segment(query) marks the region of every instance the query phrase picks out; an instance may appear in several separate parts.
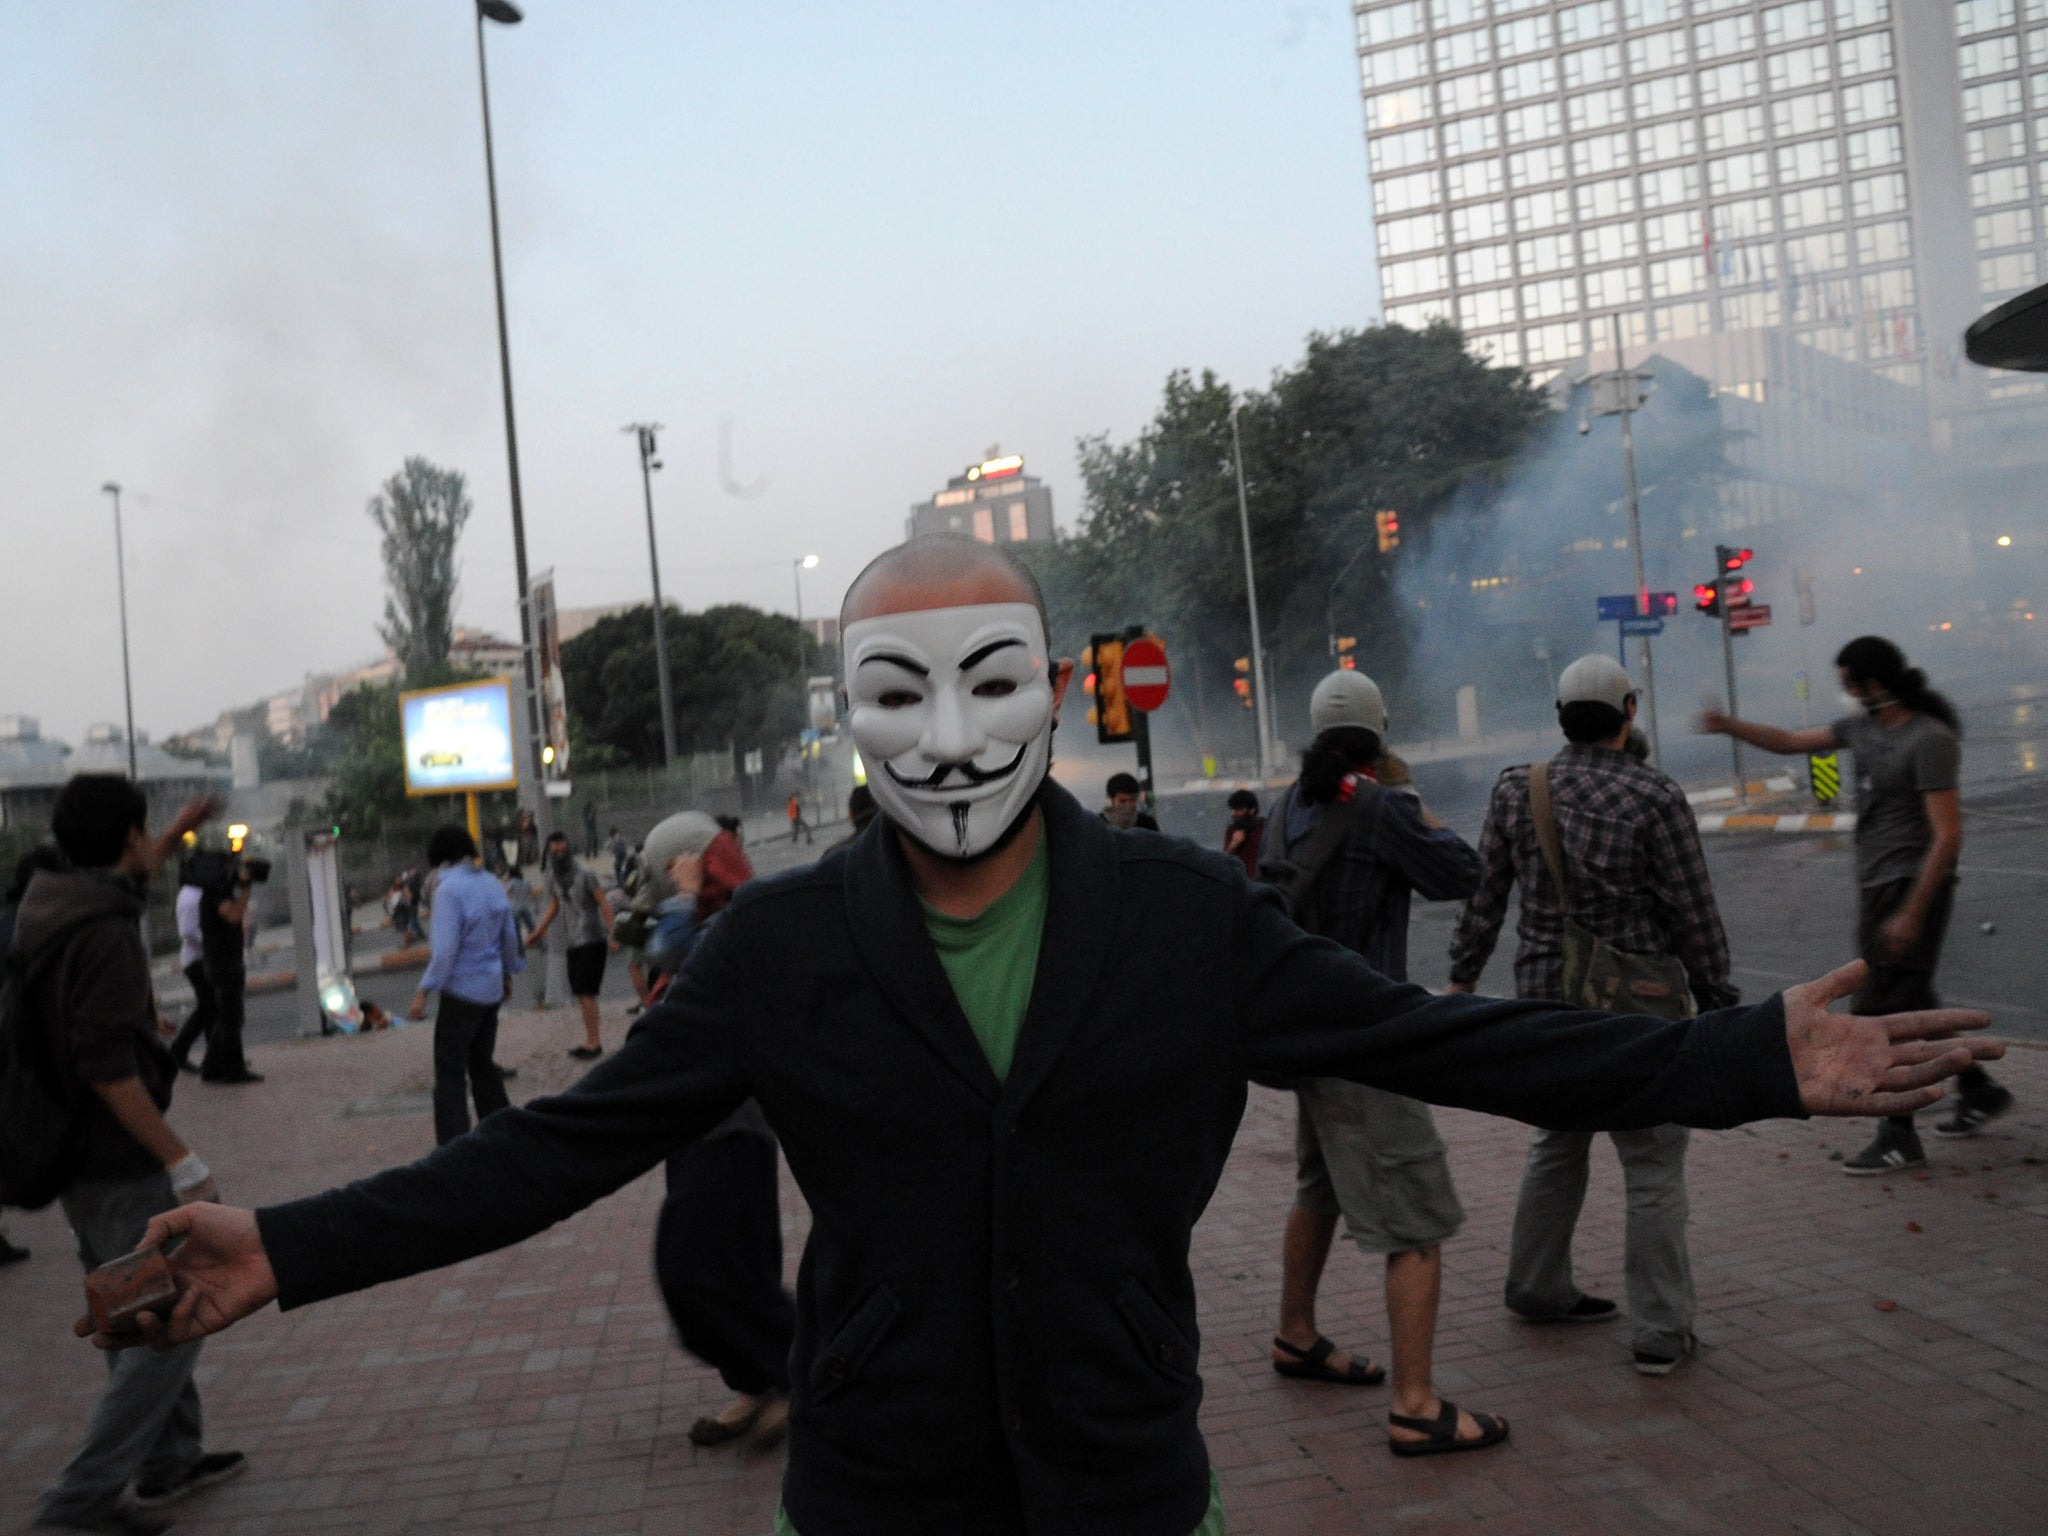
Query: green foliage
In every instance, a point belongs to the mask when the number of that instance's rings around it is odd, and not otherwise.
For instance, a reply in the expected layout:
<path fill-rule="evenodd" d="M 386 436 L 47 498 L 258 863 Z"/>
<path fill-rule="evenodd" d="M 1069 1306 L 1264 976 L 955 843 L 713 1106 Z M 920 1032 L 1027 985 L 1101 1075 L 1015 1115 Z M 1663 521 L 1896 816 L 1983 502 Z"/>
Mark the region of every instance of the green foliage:
<path fill-rule="evenodd" d="M 367 513 L 380 529 L 388 590 L 380 634 L 396 654 L 409 680 L 447 662 L 452 643 L 457 577 L 455 554 L 461 532 L 473 509 L 462 474 L 413 455 L 368 503 Z"/>
<path fill-rule="evenodd" d="M 802 634 L 794 620 L 741 605 L 721 605 L 694 614 L 667 609 L 664 624 L 680 752 L 762 749 L 770 759 L 803 728 L 804 677 L 833 670 L 835 658 Z M 642 606 L 602 620 L 563 646 L 563 677 L 570 709 L 576 766 L 659 765 L 662 756 L 658 679 L 650 607 Z M 803 651 L 801 674 L 797 663 L 800 638 Z"/>

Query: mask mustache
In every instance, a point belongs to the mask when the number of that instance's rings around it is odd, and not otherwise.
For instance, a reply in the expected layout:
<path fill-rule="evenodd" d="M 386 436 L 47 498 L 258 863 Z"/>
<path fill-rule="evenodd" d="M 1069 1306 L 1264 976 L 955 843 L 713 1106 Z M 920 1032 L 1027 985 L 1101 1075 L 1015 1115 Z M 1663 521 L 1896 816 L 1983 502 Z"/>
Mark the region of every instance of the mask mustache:
<path fill-rule="evenodd" d="M 957 772 L 966 782 L 967 787 L 976 787 L 1007 777 L 1020 766 L 1030 747 L 1028 743 L 1019 747 L 1015 755 L 1008 763 L 986 771 L 977 769 L 971 762 L 942 763 L 928 776 L 920 778 L 906 778 L 885 761 L 883 767 L 893 781 L 904 789 L 918 791 L 935 791 L 945 788 L 948 777 Z"/>

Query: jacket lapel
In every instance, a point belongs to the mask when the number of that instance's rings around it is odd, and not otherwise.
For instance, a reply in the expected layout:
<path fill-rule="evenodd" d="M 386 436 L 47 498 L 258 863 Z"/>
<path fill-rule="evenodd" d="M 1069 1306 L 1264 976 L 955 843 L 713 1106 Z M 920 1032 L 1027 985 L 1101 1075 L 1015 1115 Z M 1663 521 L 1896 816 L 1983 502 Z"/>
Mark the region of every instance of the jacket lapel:
<path fill-rule="evenodd" d="M 930 938 L 896 834 L 886 821 L 879 821 L 849 849 L 845 895 L 849 925 L 862 960 L 882 994 L 948 1068 L 980 1097 L 993 1103 L 1002 1089 L 962 1012 Z"/>
<path fill-rule="evenodd" d="M 1050 891 L 1031 1000 L 1003 1094 L 1013 1114 L 1048 1078 L 1086 1013 L 1088 1000 L 1116 939 L 1119 869 L 1114 833 L 1064 789 L 1048 780 L 1039 797 L 1049 844 Z"/>

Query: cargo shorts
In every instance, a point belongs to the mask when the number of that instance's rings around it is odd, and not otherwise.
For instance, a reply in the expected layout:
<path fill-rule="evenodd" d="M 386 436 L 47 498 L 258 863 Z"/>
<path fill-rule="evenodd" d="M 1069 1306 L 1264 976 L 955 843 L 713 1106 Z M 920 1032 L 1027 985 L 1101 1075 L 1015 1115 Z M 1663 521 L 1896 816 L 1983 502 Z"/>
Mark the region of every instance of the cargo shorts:
<path fill-rule="evenodd" d="M 1297 1086 L 1297 1206 L 1312 1212 L 1343 1216 L 1348 1237 L 1365 1253 L 1393 1254 L 1434 1247 L 1458 1232 L 1465 1217 L 1450 1175 L 1445 1144 L 1438 1134 L 1429 1107 L 1420 1101 L 1342 1079 L 1314 1078 Z"/>

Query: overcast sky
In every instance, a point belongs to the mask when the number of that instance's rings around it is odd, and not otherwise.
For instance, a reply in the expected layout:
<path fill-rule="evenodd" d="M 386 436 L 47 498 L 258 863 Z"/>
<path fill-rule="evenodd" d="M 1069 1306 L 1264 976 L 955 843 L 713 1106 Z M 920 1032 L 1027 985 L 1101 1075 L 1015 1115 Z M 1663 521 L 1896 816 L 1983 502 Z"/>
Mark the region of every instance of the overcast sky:
<path fill-rule="evenodd" d="M 860 564 L 900 536 L 907 509 L 996 442 L 1051 482 L 1062 527 L 1080 513 L 1074 438 L 1141 427 L 1170 368 L 1211 366 L 1241 386 L 1261 385 L 1309 333 L 1375 317 L 1367 184 L 1349 13 L 1340 0 L 785 4 L 530 0 L 524 26 L 490 30 L 492 82 L 530 562 L 556 571 L 563 606 L 645 599 L 647 571 L 636 456 L 620 425 L 649 417 L 667 424 L 656 491 L 665 591 L 687 607 L 734 600 L 790 611 L 794 556 L 822 556 L 803 588 L 807 613 L 828 611 Z M 459 622 L 516 634 L 473 33 L 467 0 L 359 0 L 325 4 L 0 0 L 0 512 L 6 545 L 0 705 L 70 739 L 122 709 L 109 479 L 123 483 L 137 726 L 157 737 L 380 651 L 381 566 L 364 501 L 409 453 L 467 472 L 477 508 L 463 545 Z M 736 479 L 768 486 L 744 501 L 719 488 L 719 421 L 730 418 Z"/>

